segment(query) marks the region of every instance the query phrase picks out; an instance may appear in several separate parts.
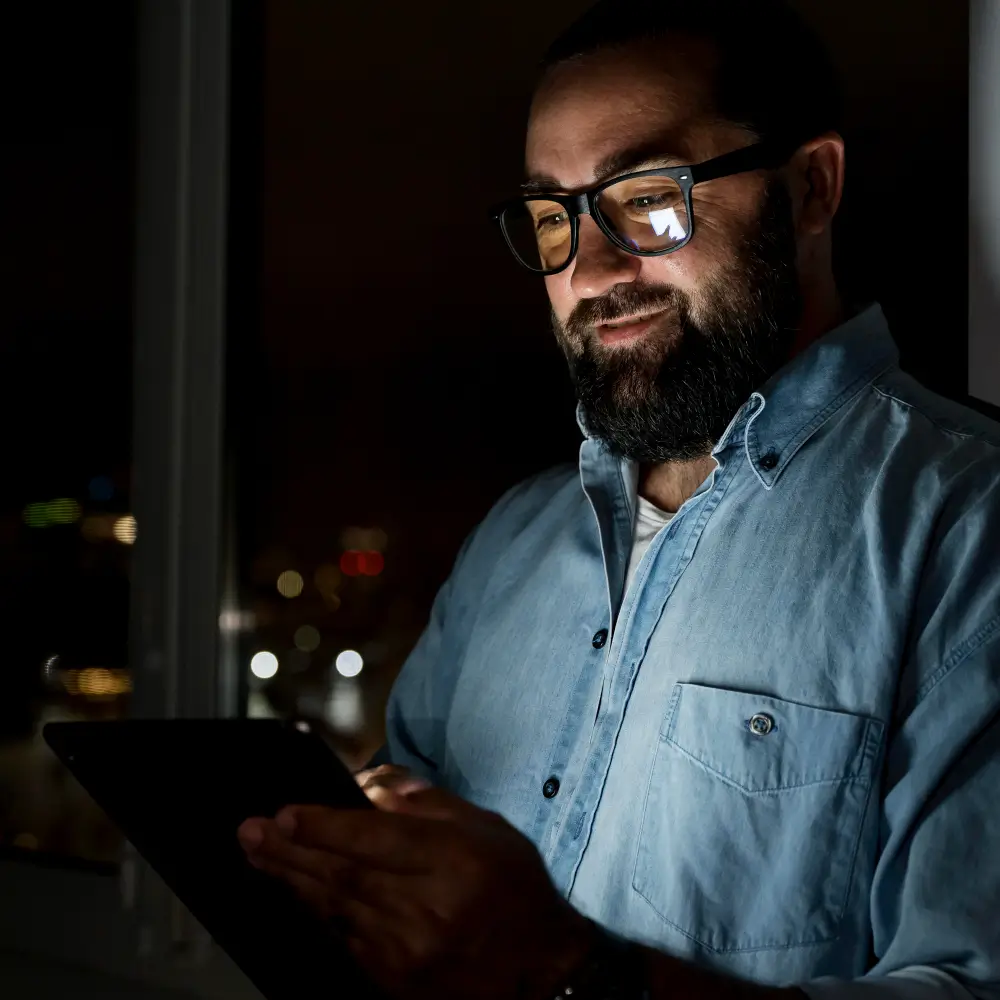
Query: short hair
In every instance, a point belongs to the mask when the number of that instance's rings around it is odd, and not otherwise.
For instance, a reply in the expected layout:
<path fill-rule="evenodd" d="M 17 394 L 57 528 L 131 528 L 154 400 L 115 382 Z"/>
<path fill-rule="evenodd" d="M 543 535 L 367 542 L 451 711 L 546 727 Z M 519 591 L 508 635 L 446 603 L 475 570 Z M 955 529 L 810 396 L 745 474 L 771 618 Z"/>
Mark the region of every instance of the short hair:
<path fill-rule="evenodd" d="M 782 0 L 600 0 L 551 43 L 542 60 L 542 70 L 591 53 L 680 33 L 714 43 L 719 59 L 712 97 L 713 111 L 723 119 L 748 129 L 758 140 L 801 143 L 829 131 L 842 131 L 843 102 L 840 81 L 826 47 L 815 32 Z"/>

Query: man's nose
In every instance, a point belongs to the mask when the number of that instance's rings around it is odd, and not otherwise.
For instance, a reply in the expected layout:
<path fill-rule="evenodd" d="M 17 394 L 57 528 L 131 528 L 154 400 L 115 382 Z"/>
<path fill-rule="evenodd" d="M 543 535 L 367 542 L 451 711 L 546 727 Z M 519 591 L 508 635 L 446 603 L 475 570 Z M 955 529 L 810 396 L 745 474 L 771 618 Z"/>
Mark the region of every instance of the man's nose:
<path fill-rule="evenodd" d="M 578 298 L 595 298 L 605 293 L 614 285 L 633 282 L 637 279 L 642 265 L 641 258 L 629 254 L 612 244 L 590 216 L 581 216 L 579 222 L 579 244 L 578 251 L 572 266 L 571 287 Z"/>

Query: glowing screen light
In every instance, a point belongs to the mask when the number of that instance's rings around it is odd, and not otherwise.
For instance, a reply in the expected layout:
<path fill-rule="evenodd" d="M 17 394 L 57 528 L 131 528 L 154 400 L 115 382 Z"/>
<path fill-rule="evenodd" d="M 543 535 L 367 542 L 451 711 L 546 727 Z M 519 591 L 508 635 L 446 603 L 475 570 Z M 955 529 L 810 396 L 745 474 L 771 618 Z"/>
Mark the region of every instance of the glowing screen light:
<path fill-rule="evenodd" d="M 353 650 L 345 650 L 336 657 L 335 663 L 335 667 L 338 673 L 345 677 L 355 677 L 360 673 L 363 667 L 363 660 L 360 654 Z"/>
<path fill-rule="evenodd" d="M 250 669 L 253 675 L 261 679 L 268 679 L 272 677 L 277 673 L 279 664 L 276 656 L 272 653 L 268 651 L 260 651 L 253 656 L 250 663 Z"/>
<path fill-rule="evenodd" d="M 650 212 L 648 217 L 656 235 L 661 236 L 666 232 L 672 240 L 681 240 L 685 238 L 686 231 L 680 222 L 673 207 Z"/>

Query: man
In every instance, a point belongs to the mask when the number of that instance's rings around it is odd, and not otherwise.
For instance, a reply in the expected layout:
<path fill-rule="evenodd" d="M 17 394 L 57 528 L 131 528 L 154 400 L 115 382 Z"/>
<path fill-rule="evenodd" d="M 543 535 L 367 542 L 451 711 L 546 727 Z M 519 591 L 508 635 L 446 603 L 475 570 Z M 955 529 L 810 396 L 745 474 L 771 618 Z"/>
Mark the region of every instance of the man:
<path fill-rule="evenodd" d="M 342 921 L 357 958 L 389 993 L 402 997 L 700 997 L 927 998 L 1000 996 L 1000 427 L 927 391 L 903 374 L 880 308 L 843 302 L 831 271 L 831 225 L 843 190 L 845 157 L 831 72 L 815 40 L 780 4 L 747 0 L 603 0 L 553 45 L 530 112 L 526 195 L 496 213 L 517 259 L 543 276 L 577 393 L 584 437 L 578 468 L 553 470 L 510 491 L 466 543 L 389 701 L 388 744 L 392 764 L 362 777 L 379 810 L 363 816 L 302 807 L 244 825 L 240 836 L 254 863 L 289 882 L 322 913 Z"/>

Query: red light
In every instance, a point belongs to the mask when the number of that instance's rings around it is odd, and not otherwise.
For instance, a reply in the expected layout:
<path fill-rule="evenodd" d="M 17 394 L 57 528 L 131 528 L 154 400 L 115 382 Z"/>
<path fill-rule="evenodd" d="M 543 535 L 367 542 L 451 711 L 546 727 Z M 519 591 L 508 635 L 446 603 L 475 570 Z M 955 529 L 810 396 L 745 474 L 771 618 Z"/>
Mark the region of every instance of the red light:
<path fill-rule="evenodd" d="M 364 575 L 371 576 L 376 576 L 380 574 L 384 567 L 384 558 L 381 553 L 374 551 L 366 551 L 360 553 L 359 566 L 360 570 Z"/>
<path fill-rule="evenodd" d="M 380 575 L 384 568 L 384 558 L 381 553 L 373 550 L 348 550 L 343 553 L 340 559 L 340 568 L 345 576 L 353 577 L 361 575 L 373 577 Z"/>
<path fill-rule="evenodd" d="M 362 567 L 363 553 L 356 550 L 348 550 L 343 553 L 340 559 L 340 568 L 344 575 L 351 577 L 358 576 L 362 571 Z"/>

